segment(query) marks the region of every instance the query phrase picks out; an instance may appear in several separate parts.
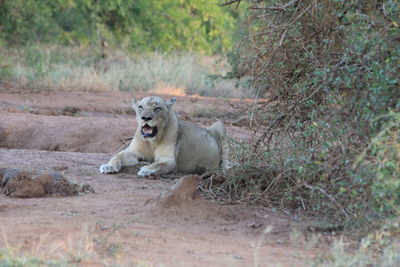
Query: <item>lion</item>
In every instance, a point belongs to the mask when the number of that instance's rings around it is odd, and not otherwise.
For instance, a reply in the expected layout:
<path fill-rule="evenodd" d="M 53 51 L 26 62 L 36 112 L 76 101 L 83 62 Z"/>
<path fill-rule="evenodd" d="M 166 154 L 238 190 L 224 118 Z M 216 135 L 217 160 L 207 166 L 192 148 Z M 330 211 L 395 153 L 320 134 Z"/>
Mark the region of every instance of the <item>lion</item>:
<path fill-rule="evenodd" d="M 196 173 L 215 170 L 228 167 L 229 146 L 227 142 L 226 132 L 223 123 L 219 121 L 208 127 L 204 128 L 195 125 L 189 122 L 180 120 L 172 109 L 177 99 L 165 100 L 159 97 L 153 96 L 148 96 L 139 101 L 132 100 L 132 104 L 133 108 L 136 112 L 136 118 L 138 123 L 138 127 L 132 141 L 128 147 L 115 155 L 107 163 L 100 166 L 100 173 L 117 173 L 125 166 L 134 166 L 140 161 L 146 161 L 151 163 L 140 168 L 137 174 L 141 177 L 178 172 L 181 173 Z"/>

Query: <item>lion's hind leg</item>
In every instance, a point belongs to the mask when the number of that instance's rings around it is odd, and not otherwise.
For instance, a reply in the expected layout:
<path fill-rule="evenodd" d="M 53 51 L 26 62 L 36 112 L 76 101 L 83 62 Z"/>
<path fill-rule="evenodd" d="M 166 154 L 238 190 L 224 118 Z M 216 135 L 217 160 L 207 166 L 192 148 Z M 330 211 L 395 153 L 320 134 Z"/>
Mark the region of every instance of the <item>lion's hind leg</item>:
<path fill-rule="evenodd" d="M 224 125 L 222 122 L 219 121 L 206 128 L 207 132 L 216 138 L 221 148 L 221 161 L 220 165 L 222 169 L 226 169 L 230 168 L 229 155 L 230 150 L 229 145 L 229 144 L 226 132 Z"/>

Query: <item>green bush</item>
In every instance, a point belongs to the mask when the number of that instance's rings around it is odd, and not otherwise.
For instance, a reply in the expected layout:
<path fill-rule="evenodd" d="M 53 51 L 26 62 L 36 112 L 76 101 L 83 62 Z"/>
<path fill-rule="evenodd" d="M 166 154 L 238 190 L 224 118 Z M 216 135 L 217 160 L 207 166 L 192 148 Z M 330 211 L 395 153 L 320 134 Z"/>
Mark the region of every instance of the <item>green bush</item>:
<path fill-rule="evenodd" d="M 14 77 L 13 73 L 14 67 L 12 63 L 8 60 L 3 60 L 3 58 L 0 54 L 0 80 L 12 80 Z"/>
<path fill-rule="evenodd" d="M 369 180 L 371 188 L 371 195 L 375 209 L 396 216 L 400 214 L 400 132 L 400 113 L 391 112 L 388 114 L 377 119 L 386 121 L 380 132 L 373 138 L 366 149 L 365 149 L 356 162 L 357 176 L 360 179 Z"/>
<path fill-rule="evenodd" d="M 230 199 L 245 199 L 292 210 L 307 210 L 326 217 L 334 224 L 360 225 L 356 222 L 376 222 L 387 216 L 398 216 L 399 205 L 398 128 L 398 117 L 400 106 L 400 49 L 398 42 L 400 35 L 399 21 L 400 5 L 397 1 L 343 1 L 270 1 L 266 0 L 254 3 L 250 13 L 251 20 L 250 33 L 238 46 L 237 64 L 234 69 L 238 76 L 248 75 L 253 86 L 262 98 L 247 111 L 252 119 L 252 129 L 255 133 L 253 147 L 247 149 L 247 153 L 237 159 L 241 164 L 233 170 L 229 180 L 223 186 L 221 191 L 228 192 Z"/>
<path fill-rule="evenodd" d="M 163 52 L 170 51 L 195 51 L 209 54 L 225 52 L 232 47 L 232 34 L 236 29 L 234 21 L 239 15 L 240 9 L 222 9 L 217 6 L 217 1 L 195 0 L 186 1 L 172 0 L 165 0 L 151 1 L 145 0 L 131 1 L 109 0 L 105 1 L 79 0 L 60 0 L 56 1 L 48 0 L 4 0 L 0 6 L 0 41 L 13 45 L 24 45 L 37 42 L 52 43 L 60 43 L 66 45 L 86 46 L 100 45 L 100 43 L 141 51 Z"/>

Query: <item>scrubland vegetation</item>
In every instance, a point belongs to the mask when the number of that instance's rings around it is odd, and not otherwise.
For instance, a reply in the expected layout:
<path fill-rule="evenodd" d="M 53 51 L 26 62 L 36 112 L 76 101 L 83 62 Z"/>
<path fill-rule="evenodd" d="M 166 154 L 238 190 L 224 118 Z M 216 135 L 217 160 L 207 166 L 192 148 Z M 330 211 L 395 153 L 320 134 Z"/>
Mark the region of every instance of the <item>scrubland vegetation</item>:
<path fill-rule="evenodd" d="M 105 58 L 101 58 L 100 54 L 87 48 L 71 47 L 64 47 L 52 45 L 36 44 L 12 49 L 1 49 L 4 67 L 0 69 L 0 76 L 3 81 L 12 83 L 30 89 L 55 91 L 59 90 L 78 91 L 138 91 L 161 92 L 174 91 L 180 94 L 194 94 L 218 97 L 230 95 L 232 97 L 248 97 L 253 95 L 252 91 L 246 89 L 247 79 L 225 78 L 221 76 L 229 70 L 227 63 L 223 62 L 223 58 L 216 56 L 211 57 L 190 52 L 174 53 L 153 53 L 138 55 L 134 55 L 121 51 L 113 51 Z"/>
<path fill-rule="evenodd" d="M 242 15 L 242 11 L 232 8 L 223 9 L 218 7 L 216 2 L 202 1 L 92 1 L 88 0 L 58 1 L 21 1 L 4 1 L 0 7 L 0 16 L 2 20 L 2 27 L 0 31 L 0 78 L 4 81 L 11 81 L 29 89 L 102 91 L 109 90 L 135 90 L 148 91 L 161 87 L 178 88 L 187 93 L 211 96 L 221 96 L 230 95 L 234 97 L 248 96 L 252 93 L 243 89 L 246 85 L 247 79 L 226 79 L 222 76 L 230 69 L 225 60 L 224 53 L 231 49 L 240 27 L 235 26 Z"/>
<path fill-rule="evenodd" d="M 398 235 L 400 203 L 400 112 L 399 66 L 400 60 L 400 31 L 399 26 L 400 4 L 396 1 L 337 1 L 265 1 L 253 3 L 249 13 L 252 23 L 251 32 L 237 46 L 236 75 L 250 75 L 253 87 L 257 89 L 257 95 L 266 99 L 256 102 L 249 110 L 252 120 L 252 128 L 259 136 L 254 143 L 245 148 L 249 151 L 239 159 L 242 163 L 235 173 L 220 189 L 235 199 L 245 199 L 288 210 L 304 210 L 316 215 L 325 226 L 340 227 L 359 233 L 367 229 L 385 227 L 386 239 Z M 392 266 L 399 264 L 398 249 L 394 249 L 393 262 L 383 265 Z M 345 266 L 368 264 L 362 261 Z"/>
<path fill-rule="evenodd" d="M 240 170 L 234 183 L 235 187 L 253 185 L 253 199 L 283 208 L 306 210 L 333 218 L 336 224 L 373 223 L 388 217 L 398 217 L 400 189 L 399 170 L 399 115 L 398 110 L 400 106 L 399 73 L 400 48 L 398 44 L 400 33 L 397 23 L 400 10 L 399 3 L 392 1 L 334 1 L 319 3 L 312 1 L 292 1 L 275 6 L 265 1 L 252 7 L 249 16 L 253 17 L 253 30 L 238 47 L 237 74 L 250 76 L 258 95 L 266 100 L 257 101 L 250 109 L 253 120 L 252 127 L 260 136 L 256 142 L 248 148 L 251 152 L 243 165 L 257 173 L 253 178 L 246 177 L 246 170 Z M 241 194 L 247 190 L 233 190 Z"/>
<path fill-rule="evenodd" d="M 340 229 L 365 236 L 372 228 L 375 232 L 365 237 L 356 255 L 344 253 L 345 243 L 339 243 L 331 255 L 319 258 L 315 264 L 345 266 L 369 265 L 395 266 L 400 264 L 399 243 L 394 239 L 399 236 L 400 209 L 400 3 L 393 0 L 353 0 L 317 1 L 307 0 L 275 1 L 227 1 L 221 8 L 214 1 L 100 1 L 75 0 L 65 1 L 4 1 L 0 6 L 2 25 L 0 32 L 0 77 L 3 82 L 15 83 L 23 87 L 53 90 L 137 90 L 150 91 L 164 87 L 180 88 L 187 94 L 223 97 L 252 97 L 255 101 L 244 111 L 250 118 L 250 128 L 254 133 L 253 143 L 247 144 L 232 143 L 234 161 L 240 163 L 224 175 L 229 179 L 213 188 L 213 195 L 231 201 L 256 203 L 293 213 L 300 212 L 314 216 L 316 223 L 323 228 Z"/>
<path fill-rule="evenodd" d="M 34 267 L 43 266 L 66 266 L 68 265 L 64 263 L 54 262 L 49 262 L 32 257 L 21 257 L 17 255 L 12 251 L 9 249 L 4 249 L 0 250 L 0 266 L 5 266 L 3 267 L 10 266 L 17 267 L 30 266 Z"/>

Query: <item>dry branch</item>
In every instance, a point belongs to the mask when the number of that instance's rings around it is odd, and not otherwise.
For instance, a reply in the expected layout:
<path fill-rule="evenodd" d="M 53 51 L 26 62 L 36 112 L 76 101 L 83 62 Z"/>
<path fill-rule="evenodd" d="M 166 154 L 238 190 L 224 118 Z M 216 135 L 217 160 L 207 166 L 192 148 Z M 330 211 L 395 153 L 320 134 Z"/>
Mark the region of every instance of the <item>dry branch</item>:
<path fill-rule="evenodd" d="M 261 10 L 278 11 L 286 11 L 286 9 L 298 2 L 301 0 L 292 0 L 284 5 L 278 6 L 266 6 L 262 7 L 258 6 L 252 6 L 251 9 L 257 10 Z"/>
<path fill-rule="evenodd" d="M 235 3 L 236 3 L 240 4 L 241 0 L 230 0 L 232 1 L 228 1 L 219 5 L 222 7 L 234 4 Z"/>

